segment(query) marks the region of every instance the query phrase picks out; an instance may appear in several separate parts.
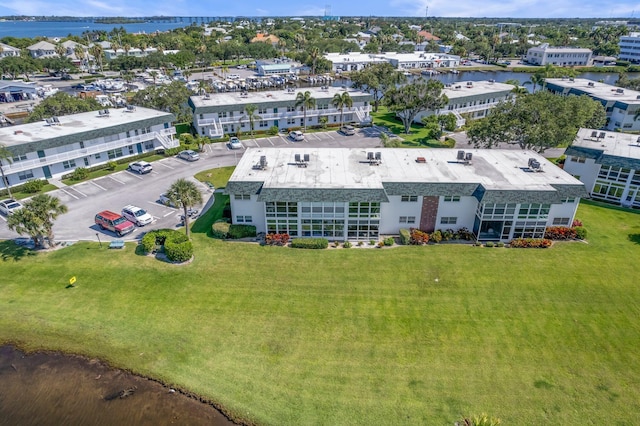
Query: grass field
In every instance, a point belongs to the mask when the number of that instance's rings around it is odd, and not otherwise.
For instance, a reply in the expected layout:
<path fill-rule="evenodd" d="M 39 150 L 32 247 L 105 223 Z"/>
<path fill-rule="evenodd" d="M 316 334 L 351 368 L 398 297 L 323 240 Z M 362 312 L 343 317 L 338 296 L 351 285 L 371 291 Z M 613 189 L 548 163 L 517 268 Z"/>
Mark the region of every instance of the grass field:
<path fill-rule="evenodd" d="M 202 233 L 194 233 L 195 260 L 187 266 L 170 265 L 137 254 L 134 245 L 115 252 L 91 243 L 79 243 L 52 253 L 32 254 L 8 242 L 1 243 L 0 341 L 13 341 L 29 349 L 47 348 L 87 354 L 205 396 L 225 407 L 232 415 L 262 424 L 450 425 L 464 414 L 490 413 L 509 425 L 572 424 L 636 425 L 640 414 L 640 241 L 640 214 L 596 205 L 581 205 L 578 216 L 589 230 L 588 243 L 560 243 L 548 250 L 483 248 L 464 245 L 445 245 L 380 249 L 298 250 L 212 240 Z M 71 276 L 77 276 L 76 288 L 65 288 Z"/>
<path fill-rule="evenodd" d="M 410 126 L 410 134 L 404 133 L 404 126 L 400 120 L 396 118 L 394 113 L 389 112 L 385 106 L 380 106 L 377 112 L 371 112 L 374 125 L 384 126 L 388 128 L 396 135 L 402 139 L 402 148 L 415 147 L 419 147 L 452 148 L 455 143 L 451 138 L 444 142 L 438 140 L 429 138 L 428 131 L 421 125 L 414 123 Z"/>

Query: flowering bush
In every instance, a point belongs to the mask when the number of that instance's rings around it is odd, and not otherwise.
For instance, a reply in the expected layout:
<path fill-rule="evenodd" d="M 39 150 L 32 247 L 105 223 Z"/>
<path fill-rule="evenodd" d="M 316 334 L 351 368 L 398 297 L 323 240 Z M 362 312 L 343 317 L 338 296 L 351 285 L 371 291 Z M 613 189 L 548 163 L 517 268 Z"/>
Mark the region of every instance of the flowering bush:
<path fill-rule="evenodd" d="M 420 245 L 428 243 L 430 238 L 429 234 L 420 230 L 415 228 L 411 228 L 410 233 L 410 244 L 415 245 Z"/>
<path fill-rule="evenodd" d="M 522 238 L 518 238 L 510 241 L 510 247 L 515 248 L 547 248 L 552 245 L 552 241 L 548 239 L 542 239 Z"/>
<path fill-rule="evenodd" d="M 572 227 L 582 227 L 583 225 L 582 221 L 578 220 L 579 219 L 575 219 L 572 224 Z"/>
<path fill-rule="evenodd" d="M 429 238 L 431 242 L 439 243 L 441 242 L 443 238 L 442 233 L 440 230 L 437 230 L 432 233 L 431 234 Z"/>
<path fill-rule="evenodd" d="M 271 245 L 284 246 L 288 243 L 290 238 L 289 234 L 284 233 L 280 234 L 271 233 L 265 235 L 265 244 L 267 245 Z"/>
<path fill-rule="evenodd" d="M 568 240 L 576 238 L 576 232 L 574 228 L 570 228 L 561 226 L 556 226 L 552 227 L 548 227 L 545 231 L 544 237 L 548 239 L 555 240 Z"/>

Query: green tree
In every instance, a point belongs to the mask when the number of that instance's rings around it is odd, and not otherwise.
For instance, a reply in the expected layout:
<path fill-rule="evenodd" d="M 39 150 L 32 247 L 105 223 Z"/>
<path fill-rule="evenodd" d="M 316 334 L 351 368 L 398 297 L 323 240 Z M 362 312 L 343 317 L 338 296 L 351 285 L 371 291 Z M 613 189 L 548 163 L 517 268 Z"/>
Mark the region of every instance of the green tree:
<path fill-rule="evenodd" d="M 36 122 L 54 116 L 61 116 L 78 113 L 98 110 L 103 107 L 93 98 L 81 98 L 70 95 L 64 92 L 58 92 L 39 103 L 27 117 L 26 122 Z"/>
<path fill-rule="evenodd" d="M 315 107 L 316 103 L 316 99 L 312 97 L 310 91 L 298 92 L 296 96 L 295 104 L 295 108 L 301 107 L 303 114 L 303 128 L 306 133 L 306 114 L 307 110 Z"/>
<path fill-rule="evenodd" d="M 6 179 L 4 168 L 5 164 L 10 165 L 12 162 L 13 155 L 4 145 L 0 143 L 0 171 L 4 185 L 7 190 L 9 198 L 12 198 L 12 196 L 9 183 L 7 177 Z"/>
<path fill-rule="evenodd" d="M 53 223 L 58 216 L 67 212 L 67 208 L 58 198 L 45 194 L 38 194 L 24 204 L 23 208 L 10 215 L 7 220 L 7 226 L 12 230 L 22 235 L 26 234 L 30 236 L 34 243 L 34 247 L 39 248 L 44 247 L 44 236 L 48 238 L 49 247 L 55 247 L 55 237 L 53 231 Z"/>
<path fill-rule="evenodd" d="M 514 86 L 515 87 L 511 90 L 514 94 L 519 95 L 528 93 L 526 87 L 520 85 L 520 81 L 516 79 L 510 79 L 505 81 L 505 84 L 509 84 Z M 526 82 L 525 84 L 529 83 L 530 82 Z"/>
<path fill-rule="evenodd" d="M 374 99 L 374 111 L 378 110 L 379 103 L 388 89 L 393 87 L 406 81 L 406 76 L 398 71 L 389 63 L 384 62 L 372 65 L 360 71 L 355 72 L 350 75 L 354 88 L 372 92 Z"/>
<path fill-rule="evenodd" d="M 585 95 L 563 97 L 544 91 L 523 95 L 516 98 L 514 102 L 502 102 L 490 111 L 487 117 L 473 122 L 467 132 L 471 142 L 475 147 L 491 148 L 503 143 L 514 143 L 519 145 L 522 149 L 533 150 L 540 152 L 553 147 L 568 146 L 575 138 L 580 127 L 595 128 L 600 128 L 606 123 L 606 116 L 604 108 L 601 104 Z"/>
<path fill-rule="evenodd" d="M 188 212 L 189 208 L 197 206 L 203 202 L 202 194 L 198 189 L 195 183 L 182 178 L 174 182 L 167 191 L 167 197 L 174 205 L 182 207 L 183 211 L 185 228 L 187 237 L 189 237 L 190 232 L 189 225 L 189 217 Z"/>
<path fill-rule="evenodd" d="M 444 86 L 440 81 L 430 79 L 426 81 L 423 79 L 418 79 L 411 83 L 397 88 L 390 88 L 385 94 L 383 101 L 390 111 L 395 113 L 400 119 L 404 125 L 405 133 L 409 134 L 411 124 L 418 113 L 429 110 L 435 111 L 445 106 L 448 102 L 448 98 L 442 93 Z"/>
<path fill-rule="evenodd" d="M 457 123 L 455 114 L 451 113 L 441 114 L 436 117 L 440 126 L 441 130 L 445 130 L 450 132 L 455 130 Z"/>
<path fill-rule="evenodd" d="M 245 118 L 249 120 L 251 136 L 253 139 L 254 135 L 254 132 L 255 120 L 261 120 L 260 116 L 256 114 L 257 106 L 253 104 L 248 104 L 245 108 L 246 115 L 243 115 L 242 119 L 246 119 Z"/>
<path fill-rule="evenodd" d="M 343 94 L 337 93 L 333 96 L 332 104 L 335 108 L 340 110 L 340 124 L 342 127 L 344 123 L 343 118 L 344 107 L 351 108 L 353 105 L 353 101 L 348 92 L 344 91 L 346 92 L 341 93 Z"/>
<path fill-rule="evenodd" d="M 175 115 L 178 122 L 191 122 L 193 118 L 192 112 L 187 103 L 190 95 L 190 91 L 181 81 L 174 81 L 169 84 L 156 86 L 150 86 L 143 90 L 136 92 L 131 101 L 132 104 L 163 111 L 171 113 Z"/>
<path fill-rule="evenodd" d="M 311 74 L 315 76 L 316 68 L 316 63 L 319 56 L 320 56 L 320 52 L 319 48 L 314 46 L 309 50 L 309 54 L 311 61 L 312 65 L 312 69 Z"/>

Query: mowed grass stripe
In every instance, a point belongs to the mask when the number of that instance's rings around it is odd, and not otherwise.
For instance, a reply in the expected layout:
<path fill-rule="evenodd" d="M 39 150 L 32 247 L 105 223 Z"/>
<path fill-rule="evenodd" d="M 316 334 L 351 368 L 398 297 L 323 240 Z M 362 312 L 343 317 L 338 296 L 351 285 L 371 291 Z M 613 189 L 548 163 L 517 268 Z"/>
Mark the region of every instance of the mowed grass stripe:
<path fill-rule="evenodd" d="M 588 243 L 561 243 L 548 250 L 487 249 L 464 245 L 311 251 L 212 241 L 203 233 L 194 235 L 197 256 L 191 265 L 175 266 L 134 254 L 133 245 L 122 251 L 99 250 L 97 244 L 80 244 L 52 253 L 6 260 L 1 263 L 3 281 L 0 296 L 0 339 L 18 341 L 30 348 L 58 349 L 95 356 L 200 394 L 222 404 L 238 416 L 265 424 L 450 424 L 462 414 L 488 412 L 509 424 L 578 424 L 587 419 L 595 424 L 632 424 L 640 412 L 639 308 L 638 269 L 632 260 L 638 258 L 640 247 L 632 235 L 640 235 L 639 214 L 585 203 L 578 212 L 589 231 Z M 64 289 L 72 275 L 79 277 L 76 289 Z M 3 243 L 0 249 L 7 255 L 11 243 Z"/>

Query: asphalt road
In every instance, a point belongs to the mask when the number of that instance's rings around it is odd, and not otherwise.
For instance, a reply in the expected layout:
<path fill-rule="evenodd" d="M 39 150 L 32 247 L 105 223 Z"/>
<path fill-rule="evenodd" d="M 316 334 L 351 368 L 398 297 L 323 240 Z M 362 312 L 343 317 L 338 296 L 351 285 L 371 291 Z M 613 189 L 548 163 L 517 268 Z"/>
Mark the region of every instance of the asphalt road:
<path fill-rule="evenodd" d="M 303 142 L 294 142 L 282 135 L 259 139 L 243 140 L 245 148 L 241 150 L 230 150 L 225 143 L 213 143 L 206 146 L 198 161 L 189 162 L 173 157 L 153 162 L 153 172 L 143 175 L 128 171 L 123 171 L 49 192 L 50 195 L 57 197 L 68 207 L 68 212 L 57 219 L 54 226 L 57 241 L 70 241 L 87 240 L 107 242 L 117 238 L 112 232 L 100 230 L 94 223 L 94 215 L 103 210 L 110 210 L 119 213 L 125 205 L 132 204 L 147 210 L 154 218 L 154 222 L 127 235 L 123 239 L 128 241 L 137 240 L 149 229 L 168 228 L 178 228 L 180 220 L 181 210 L 165 206 L 158 202 L 159 195 L 166 191 L 173 182 L 181 177 L 195 181 L 202 192 L 205 205 L 211 205 L 215 193 L 205 185 L 195 180 L 193 176 L 200 171 L 237 164 L 246 148 L 267 147 L 298 147 L 308 145 L 316 147 L 357 147 L 368 148 L 380 146 L 379 132 L 374 128 L 365 128 L 359 130 L 355 136 L 344 136 L 335 131 L 319 133 L 307 133 Z M 0 215 L 0 239 L 13 239 L 21 237 L 6 226 L 6 217 Z"/>

